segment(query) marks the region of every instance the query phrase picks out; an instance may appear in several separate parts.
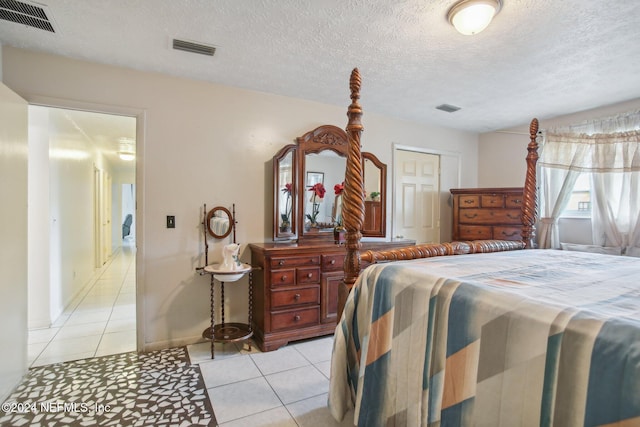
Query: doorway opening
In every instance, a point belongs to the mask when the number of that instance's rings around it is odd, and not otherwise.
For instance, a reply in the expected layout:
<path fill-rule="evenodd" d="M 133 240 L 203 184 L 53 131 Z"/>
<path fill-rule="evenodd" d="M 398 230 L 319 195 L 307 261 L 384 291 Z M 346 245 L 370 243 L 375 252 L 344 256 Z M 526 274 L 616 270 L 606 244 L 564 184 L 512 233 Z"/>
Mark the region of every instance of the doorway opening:
<path fill-rule="evenodd" d="M 429 150 L 416 147 L 405 146 L 394 144 L 393 149 L 394 186 L 393 201 L 393 238 L 415 240 L 417 244 L 432 243 L 439 243 L 443 241 L 449 241 L 451 237 L 451 207 L 449 201 L 449 189 L 458 187 L 460 178 L 460 153 Z"/>
<path fill-rule="evenodd" d="M 135 207 L 136 161 L 121 159 L 123 141 L 127 142 L 126 158 L 135 159 L 136 117 L 43 106 L 30 105 L 29 110 L 29 277 L 28 306 L 29 332 L 28 365 L 33 366 L 136 350 L 136 274 Z"/>

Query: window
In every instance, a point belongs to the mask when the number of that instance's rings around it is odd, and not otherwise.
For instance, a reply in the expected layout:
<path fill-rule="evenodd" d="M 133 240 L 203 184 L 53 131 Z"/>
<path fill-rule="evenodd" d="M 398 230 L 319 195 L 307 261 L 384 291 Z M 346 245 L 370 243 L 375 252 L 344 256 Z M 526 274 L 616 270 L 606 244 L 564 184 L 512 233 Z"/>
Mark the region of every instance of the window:
<path fill-rule="evenodd" d="M 588 218 L 591 217 L 591 182 L 589 173 L 581 173 L 577 179 L 567 205 L 560 216 L 565 218 L 570 217 Z"/>

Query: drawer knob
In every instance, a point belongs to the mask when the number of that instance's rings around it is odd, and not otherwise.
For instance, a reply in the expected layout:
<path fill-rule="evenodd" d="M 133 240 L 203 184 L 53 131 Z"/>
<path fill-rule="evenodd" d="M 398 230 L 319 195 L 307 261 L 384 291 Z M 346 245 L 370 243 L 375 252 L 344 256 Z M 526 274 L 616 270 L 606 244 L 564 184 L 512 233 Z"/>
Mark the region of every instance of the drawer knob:
<path fill-rule="evenodd" d="M 515 199 L 514 201 L 513 199 L 513 203 L 518 204 L 519 204 L 523 201 L 519 199 Z"/>
<path fill-rule="evenodd" d="M 470 219 L 474 218 L 478 216 L 477 214 L 470 215 L 468 214 L 464 214 L 465 217 Z"/>
<path fill-rule="evenodd" d="M 330 262 L 331 265 L 334 265 L 336 261 L 334 260 L 336 259 L 332 259 Z"/>
<path fill-rule="evenodd" d="M 284 260 L 280 260 L 278 264 L 281 266 L 285 264 L 285 261 Z"/>
<path fill-rule="evenodd" d="M 282 281 L 286 281 L 287 280 L 287 276 L 286 275 L 282 275 L 280 280 Z"/>
<path fill-rule="evenodd" d="M 519 219 L 520 217 L 520 215 L 507 214 L 507 216 L 511 219 Z"/>
<path fill-rule="evenodd" d="M 467 204 L 471 204 L 474 202 L 471 200 L 464 200 L 464 203 Z"/>
<path fill-rule="evenodd" d="M 301 295 L 299 294 L 295 294 L 294 296 L 294 300 L 298 301 L 300 299 Z"/>
<path fill-rule="evenodd" d="M 514 231 L 510 233 L 507 233 L 503 231 L 501 234 L 504 236 L 508 237 L 512 237 L 517 235 L 519 233 L 515 231 Z"/>
<path fill-rule="evenodd" d="M 307 276 L 308 278 L 312 278 L 313 274 L 312 273 L 308 273 Z"/>
<path fill-rule="evenodd" d="M 293 319 L 295 320 L 293 321 L 297 321 L 296 322 L 300 320 L 300 315 L 296 314 Z"/>

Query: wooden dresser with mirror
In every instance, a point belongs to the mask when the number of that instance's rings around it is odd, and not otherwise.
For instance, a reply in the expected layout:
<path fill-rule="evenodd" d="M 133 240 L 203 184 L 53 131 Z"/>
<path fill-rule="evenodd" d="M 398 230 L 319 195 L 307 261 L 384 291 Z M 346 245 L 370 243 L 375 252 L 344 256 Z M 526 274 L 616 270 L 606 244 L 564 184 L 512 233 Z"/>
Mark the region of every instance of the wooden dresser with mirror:
<path fill-rule="evenodd" d="M 250 244 L 252 265 L 259 268 L 253 272 L 253 309 L 254 339 L 262 351 L 274 350 L 289 342 L 333 333 L 338 319 L 338 287 L 344 276 L 343 267 L 346 248 L 334 240 L 334 230 L 340 223 L 341 196 L 336 194 L 344 180 L 348 142 L 347 132 L 335 126 L 324 125 L 304 134 L 295 143 L 283 147 L 273 158 L 273 242 Z M 382 241 L 386 234 L 386 190 L 387 174 L 386 165 L 370 152 L 362 154 L 363 162 L 364 189 L 367 194 L 378 193 L 376 200 L 371 200 L 370 208 L 366 210 L 362 233 L 364 237 L 378 238 L 362 242 L 363 249 L 380 250 L 407 246 L 416 243 L 411 241 Z M 318 183 L 327 191 L 321 199 L 313 189 Z"/>

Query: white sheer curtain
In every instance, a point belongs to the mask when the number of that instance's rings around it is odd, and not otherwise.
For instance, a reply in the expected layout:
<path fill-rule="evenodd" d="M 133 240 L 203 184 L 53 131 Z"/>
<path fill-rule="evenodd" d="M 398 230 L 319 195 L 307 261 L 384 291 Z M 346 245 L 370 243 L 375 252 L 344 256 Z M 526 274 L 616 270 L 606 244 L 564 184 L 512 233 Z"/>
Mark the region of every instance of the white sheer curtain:
<path fill-rule="evenodd" d="M 594 155 L 599 161 L 600 168 L 592 174 L 593 201 L 592 218 L 593 244 L 604 246 L 613 246 L 622 248 L 624 254 L 640 256 L 640 130 L 607 135 L 594 141 Z"/>
<path fill-rule="evenodd" d="M 620 247 L 628 255 L 640 256 L 640 110 L 630 113 L 565 128 L 555 129 L 543 132 L 544 138 L 540 161 L 541 207 L 540 248 L 559 248 L 557 221 L 569 199 L 576 180 L 580 173 L 590 173 L 592 185 L 592 227 L 593 241 L 595 245 Z"/>
<path fill-rule="evenodd" d="M 543 132 L 543 147 L 539 163 L 539 171 L 541 194 L 541 215 L 539 229 L 539 248 L 560 248 L 559 235 L 557 221 L 569 200 L 577 178 L 583 170 L 583 166 L 588 156 L 589 146 L 573 138 L 568 134 L 560 134 Z"/>

